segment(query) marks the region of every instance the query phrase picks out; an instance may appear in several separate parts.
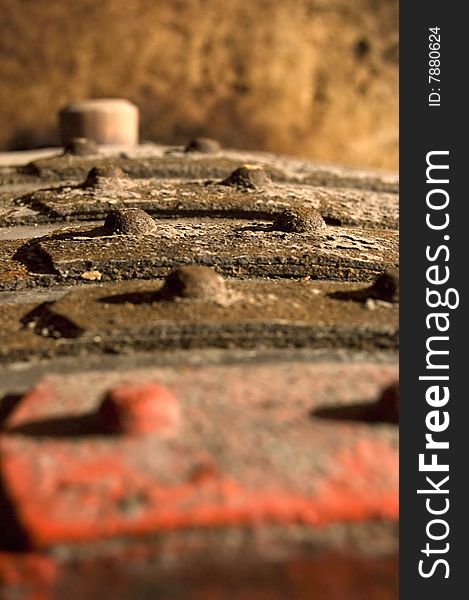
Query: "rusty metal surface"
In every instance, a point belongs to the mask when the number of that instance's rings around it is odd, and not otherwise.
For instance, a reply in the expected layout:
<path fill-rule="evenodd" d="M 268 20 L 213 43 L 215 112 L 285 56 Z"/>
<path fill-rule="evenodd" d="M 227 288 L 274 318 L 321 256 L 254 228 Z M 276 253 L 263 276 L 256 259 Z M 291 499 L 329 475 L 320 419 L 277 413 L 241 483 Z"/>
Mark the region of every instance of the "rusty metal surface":
<path fill-rule="evenodd" d="M 95 186 L 85 186 L 82 182 L 76 185 L 56 186 L 21 194 L 5 191 L 2 196 L 2 220 L 5 225 L 34 223 L 76 219 L 93 220 L 104 218 L 109 210 L 116 208 L 141 208 L 154 215 L 177 218 L 187 217 L 192 214 L 212 216 L 266 218 L 289 206 L 309 206 L 317 209 L 329 224 L 357 226 L 382 229 L 396 229 L 398 209 L 396 194 L 344 187 L 332 188 L 302 184 L 274 183 L 246 190 L 233 186 L 223 185 L 219 182 L 168 180 L 151 178 L 145 180 L 124 178 L 117 184 L 111 180 Z"/>
<path fill-rule="evenodd" d="M 1 335 L 0 362 L 44 356 L 127 351 L 133 350 L 148 350 L 216 347 L 221 348 L 343 348 L 361 350 L 385 349 L 396 350 L 398 346 L 398 309 L 395 303 L 363 297 L 358 301 L 347 299 L 349 295 L 366 292 L 371 286 L 357 289 L 357 285 L 338 283 L 229 281 L 222 297 L 202 299 L 195 303 L 190 300 L 167 301 L 161 294 L 162 285 L 155 282 L 109 284 L 78 289 L 54 300 L 39 304 L 0 304 L 0 312 L 6 325 Z"/>
<path fill-rule="evenodd" d="M 5 166 L 0 169 L 0 181 L 7 183 L 34 183 L 40 186 L 45 182 L 69 179 L 84 179 L 92 167 L 111 164 L 119 167 L 132 178 L 147 178 L 151 177 L 192 179 L 207 178 L 223 179 L 227 177 L 237 168 L 246 163 L 259 165 L 267 167 L 269 175 L 276 181 L 289 181 L 329 187 L 347 187 L 396 193 L 398 189 L 398 177 L 392 173 L 315 163 L 272 154 L 224 149 L 210 155 L 197 152 L 186 152 L 181 148 L 171 148 L 150 144 L 135 149 L 128 149 L 116 154 L 101 150 L 97 155 L 84 157 L 65 154 L 58 150 L 56 155 L 29 161 L 27 165 Z"/>
<path fill-rule="evenodd" d="M 392 600 L 397 594 L 398 434 L 397 350 L 398 346 L 398 179 L 391 175 L 314 164 L 272 155 L 223 150 L 206 139 L 181 148 L 146 146 L 117 151 L 80 147 L 24 165 L 1 167 L 0 216 L 0 471 L 0 596 L 7 598 L 98 598 L 111 589 L 114 598 L 328 598 Z"/>
<path fill-rule="evenodd" d="M 0 286 L 4 289 L 43 285 L 63 284 L 74 279 L 84 280 L 82 274 L 87 271 L 100 271 L 102 280 L 112 280 L 157 277 L 169 274 L 171 269 L 184 264 L 197 264 L 215 267 L 226 276 L 243 277 L 286 277 L 361 281 L 373 279 L 385 270 L 397 266 L 397 236 L 392 232 L 379 233 L 331 227 L 311 234 L 288 234 L 272 230 L 271 224 L 257 221 L 226 221 L 194 219 L 190 221 L 182 220 L 176 223 L 158 222 L 154 232 L 145 235 L 121 237 L 111 236 L 104 230 L 84 227 L 56 231 L 47 236 L 24 243 L 15 240 L 3 244 L 3 265 Z M 18 274 L 13 281 L 10 274 L 15 267 Z"/>

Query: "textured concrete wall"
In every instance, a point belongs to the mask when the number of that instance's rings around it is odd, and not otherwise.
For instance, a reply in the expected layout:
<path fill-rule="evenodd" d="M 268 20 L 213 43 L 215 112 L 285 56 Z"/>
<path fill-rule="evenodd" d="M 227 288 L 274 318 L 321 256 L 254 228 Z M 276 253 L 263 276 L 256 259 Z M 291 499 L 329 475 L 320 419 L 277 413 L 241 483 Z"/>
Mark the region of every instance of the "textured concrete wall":
<path fill-rule="evenodd" d="M 216 137 L 226 145 L 286 152 L 321 159 L 391 168 L 397 167 L 397 98 L 398 64 L 397 0 L 136 0 L 0 0 L 0 122 L 0 149 L 57 143 L 56 112 L 64 104 L 89 97 L 127 97 L 142 109 L 142 138 L 177 144 L 198 133 Z"/>

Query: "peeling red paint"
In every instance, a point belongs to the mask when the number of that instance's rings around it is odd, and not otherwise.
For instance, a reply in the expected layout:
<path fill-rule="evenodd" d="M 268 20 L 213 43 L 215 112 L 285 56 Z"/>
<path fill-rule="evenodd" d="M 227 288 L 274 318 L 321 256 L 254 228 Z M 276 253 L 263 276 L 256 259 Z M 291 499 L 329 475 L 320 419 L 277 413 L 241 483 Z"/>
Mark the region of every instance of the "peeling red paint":
<path fill-rule="evenodd" d="M 148 427 L 145 418 L 150 410 L 152 435 L 100 435 L 100 429 L 67 435 L 67 422 L 74 419 L 88 425 L 87 415 L 99 416 L 99 397 L 93 399 L 48 378 L 25 396 L 8 421 L 9 430 L 0 435 L 0 475 L 18 521 L 36 548 L 49 547 L 60 542 L 83 542 L 115 537 L 134 536 L 187 528 L 254 526 L 258 524 L 301 524 L 314 527 L 337 523 L 398 518 L 398 461 L 397 430 L 394 425 L 339 422 L 313 418 L 312 411 L 319 395 L 350 394 L 345 377 L 334 387 L 326 367 L 289 367 L 290 378 L 262 367 L 244 368 L 241 380 L 238 368 L 201 370 L 189 369 L 172 374 L 171 392 L 152 383 L 110 385 L 114 399 L 137 407 L 137 431 Z M 389 379 L 389 370 L 376 371 L 375 389 L 382 389 L 383 376 Z M 350 370 L 352 382 L 359 381 L 361 366 Z M 218 385 L 217 375 L 223 374 L 223 386 Z M 159 377 L 168 385 L 162 370 Z"/>
<path fill-rule="evenodd" d="M 253 525 L 260 523 L 303 524 L 311 526 L 378 518 L 397 519 L 398 513 L 397 482 L 398 454 L 385 444 L 370 441 L 357 443 L 356 447 L 333 457 L 335 473 L 317 482 L 317 492 L 311 497 L 294 490 L 286 490 L 275 484 L 268 490 L 249 489 L 228 475 L 216 475 L 171 486 L 161 484 L 150 474 L 130 468 L 121 457 L 110 450 L 91 452 L 87 460 L 75 456 L 73 447 L 61 448 L 56 443 L 43 452 L 48 468 L 38 468 L 28 455 L 18 452 L 8 439 L 2 442 L 3 461 L 2 473 L 19 518 L 38 548 L 64 541 L 85 541 L 116 536 L 146 534 L 179 528 Z"/>

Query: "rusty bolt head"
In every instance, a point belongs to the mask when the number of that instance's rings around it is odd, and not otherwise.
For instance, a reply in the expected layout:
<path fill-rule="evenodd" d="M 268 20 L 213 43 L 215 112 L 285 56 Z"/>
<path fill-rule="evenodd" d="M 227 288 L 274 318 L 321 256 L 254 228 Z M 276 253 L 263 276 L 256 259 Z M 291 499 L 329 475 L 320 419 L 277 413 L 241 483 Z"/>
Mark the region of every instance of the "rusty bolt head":
<path fill-rule="evenodd" d="M 224 185 L 232 186 L 247 189 L 255 189 L 265 187 L 271 185 L 271 180 L 269 176 L 261 166 L 252 164 L 246 164 L 236 169 L 236 170 L 227 178 L 220 183 Z"/>
<path fill-rule="evenodd" d="M 180 420 L 180 407 L 178 401 L 168 389 L 155 383 L 148 383 L 137 385 L 125 385 L 111 390 L 107 393 L 98 410 L 96 416 L 99 429 L 105 433 L 137 436 L 155 433 L 166 435 L 174 434 L 177 430 Z"/>
<path fill-rule="evenodd" d="M 191 140 L 187 145 L 184 150 L 186 152 L 212 153 L 220 151 L 221 147 L 218 141 L 209 138 L 203 137 L 198 137 Z"/>
<path fill-rule="evenodd" d="M 152 232 L 156 226 L 154 219 L 147 213 L 140 209 L 115 209 L 107 214 L 104 224 L 104 229 L 107 234 L 118 235 L 144 235 Z"/>
<path fill-rule="evenodd" d="M 396 381 L 384 389 L 377 403 L 376 408 L 377 416 L 383 421 L 393 423 L 399 423 L 399 382 Z"/>
<path fill-rule="evenodd" d="M 318 211 L 313 208 L 300 207 L 286 209 L 277 215 L 274 220 L 274 229 L 292 233 L 310 233 L 326 227 L 326 225 L 322 217 Z"/>
<path fill-rule="evenodd" d="M 389 302 L 399 302 L 399 271 L 396 269 L 390 269 L 378 276 L 378 277 L 371 287 L 367 291 L 367 297 L 381 300 Z"/>
<path fill-rule="evenodd" d="M 222 277 L 209 267 L 199 266 L 189 266 L 178 268 L 171 272 L 166 279 L 160 294 L 163 299 L 172 300 L 176 298 L 181 298 L 195 300 L 224 301 L 226 295 L 225 283 Z"/>
<path fill-rule="evenodd" d="M 121 186 L 125 179 L 125 174 L 119 167 L 112 165 L 102 165 L 100 166 L 94 166 L 89 172 L 83 186 L 87 188 L 117 186 Z"/>
<path fill-rule="evenodd" d="M 70 140 L 66 145 L 64 149 L 64 153 L 69 155 L 80 156 L 89 156 L 98 154 L 99 151 L 98 146 L 94 141 L 84 138 L 77 137 Z"/>

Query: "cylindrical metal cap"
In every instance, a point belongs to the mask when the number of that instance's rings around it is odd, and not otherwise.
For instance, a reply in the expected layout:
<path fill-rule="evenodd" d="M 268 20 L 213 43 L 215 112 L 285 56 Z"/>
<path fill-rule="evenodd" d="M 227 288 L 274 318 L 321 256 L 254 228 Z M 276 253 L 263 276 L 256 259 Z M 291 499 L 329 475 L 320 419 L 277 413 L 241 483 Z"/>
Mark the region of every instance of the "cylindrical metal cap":
<path fill-rule="evenodd" d="M 61 110 L 59 116 L 62 143 L 66 145 L 74 138 L 80 137 L 92 140 L 99 144 L 134 145 L 138 144 L 139 113 L 138 108 L 130 102 L 124 99 L 94 99 L 74 103 Z"/>

